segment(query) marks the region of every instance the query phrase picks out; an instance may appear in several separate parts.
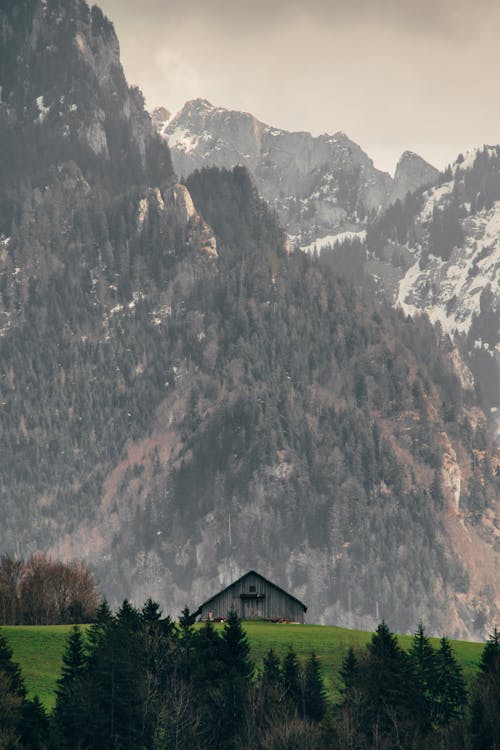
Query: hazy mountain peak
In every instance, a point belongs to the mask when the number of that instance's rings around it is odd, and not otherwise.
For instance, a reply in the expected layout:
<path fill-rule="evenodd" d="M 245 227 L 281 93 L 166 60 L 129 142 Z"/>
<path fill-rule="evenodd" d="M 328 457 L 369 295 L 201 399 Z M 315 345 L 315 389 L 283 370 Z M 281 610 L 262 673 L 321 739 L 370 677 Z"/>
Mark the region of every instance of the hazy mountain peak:
<path fill-rule="evenodd" d="M 211 110 L 215 109 L 214 105 L 207 99 L 202 97 L 197 97 L 192 99 L 185 102 L 183 109 L 202 109 Z"/>
<path fill-rule="evenodd" d="M 393 185 L 391 192 L 386 201 L 387 206 L 396 202 L 396 200 L 404 200 L 407 194 L 414 192 L 418 189 L 427 186 L 434 185 L 439 176 L 439 170 L 426 161 L 421 156 L 410 150 L 405 150 L 401 156 L 396 167 Z"/>
<path fill-rule="evenodd" d="M 339 130 L 334 133 L 332 137 L 331 135 L 330 137 L 332 141 L 345 142 L 350 144 L 354 144 L 355 142 L 350 139 L 348 135 L 343 131 Z"/>
<path fill-rule="evenodd" d="M 414 160 L 418 160 L 422 162 L 424 161 L 420 155 L 415 152 L 411 150 L 405 150 L 401 155 L 398 161 L 398 166 L 406 162 L 410 162 Z"/>
<path fill-rule="evenodd" d="M 170 122 L 172 121 L 173 116 L 171 112 L 163 106 L 161 106 L 156 108 L 150 113 L 153 126 L 156 132 L 161 136 L 163 135 Z"/>
<path fill-rule="evenodd" d="M 424 186 L 435 184 L 439 174 L 437 170 L 414 152 L 406 151 L 401 155 L 394 181 L 390 175 L 377 169 L 368 154 L 342 130 L 316 137 L 306 131 L 292 132 L 263 123 L 250 113 L 218 107 L 202 97 L 186 102 L 180 111 L 169 120 L 156 121 L 157 130 L 168 142 L 177 174 L 186 177 L 194 170 L 207 166 L 230 168 L 239 164 L 248 168 L 262 196 L 274 206 L 290 236 L 303 247 L 322 246 L 341 236 L 363 233 L 366 228 L 366 216 L 371 212 L 376 212 Z"/>
<path fill-rule="evenodd" d="M 391 188 L 392 181 L 389 175 L 376 169 L 368 155 L 343 132 L 315 137 L 306 131 L 290 132 L 261 122 L 250 113 L 216 107 L 205 99 L 195 99 L 187 102 L 179 112 L 165 125 L 157 128 L 169 143 L 175 168 L 179 175 L 186 176 L 196 169 L 206 166 L 215 166 L 229 168 L 239 164 L 248 168 L 262 196 L 274 206 L 289 234 L 300 238 L 302 244 L 306 245 L 319 236 L 330 235 L 339 231 L 357 229 L 360 221 L 368 212 L 379 209 Z"/>
<path fill-rule="evenodd" d="M 163 106 L 159 106 L 154 109 L 151 113 L 151 118 L 155 127 L 159 132 L 170 121 L 172 117 L 172 113 Z"/>
<path fill-rule="evenodd" d="M 416 325 L 379 307 L 376 313 L 357 293 L 299 253 L 285 254 L 282 231 L 243 168 L 199 170 L 182 185 L 173 183 L 167 148 L 155 137 L 140 94 L 125 82 L 112 25 L 82 0 L 6 1 L 0 14 L 2 94 L 0 133 L 3 160 L 0 172 L 0 341 L 3 456 L 0 498 L 0 549 L 51 549 L 53 554 L 91 558 L 109 596 L 144 600 L 144 591 L 168 604 L 171 612 L 199 598 L 220 576 L 262 560 L 267 576 L 280 569 L 283 585 L 307 594 L 312 619 L 374 627 L 374 598 L 400 629 L 413 628 L 419 616 L 436 629 L 472 633 L 477 614 L 486 622 L 498 621 L 498 561 L 491 518 L 482 540 L 466 514 L 493 512 L 494 488 L 473 392 L 452 375 L 456 368 L 425 319 Z M 346 231 L 367 224 L 366 211 L 379 206 L 392 186 L 392 178 L 377 170 L 361 148 L 344 137 L 315 137 L 265 126 L 250 115 L 214 107 L 205 100 L 192 100 L 165 128 L 174 145 L 179 172 L 212 163 L 245 164 L 288 226 L 303 232 Z M 471 215 L 470 235 L 499 236 L 495 186 L 485 179 L 483 230 Z M 463 536 L 477 541 L 470 586 L 459 565 Z M 486 243 L 469 268 L 474 286 L 486 274 L 491 254 Z M 447 186 L 421 200 L 444 201 Z M 429 231 L 425 205 L 418 237 Z M 482 307 L 491 309 L 489 289 L 484 289 Z M 489 322 L 474 337 L 489 335 Z"/>

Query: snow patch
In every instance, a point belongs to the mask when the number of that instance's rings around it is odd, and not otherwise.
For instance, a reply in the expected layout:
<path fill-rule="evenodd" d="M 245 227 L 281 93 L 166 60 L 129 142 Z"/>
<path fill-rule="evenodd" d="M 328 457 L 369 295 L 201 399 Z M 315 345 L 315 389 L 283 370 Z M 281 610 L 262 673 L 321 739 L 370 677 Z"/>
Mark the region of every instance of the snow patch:
<path fill-rule="evenodd" d="M 433 212 L 434 206 L 438 204 L 442 199 L 451 193 L 455 182 L 451 179 L 450 181 L 430 190 L 426 194 L 428 197 L 421 213 L 421 219 L 426 220 L 431 218 Z"/>
<path fill-rule="evenodd" d="M 448 262 L 430 255 L 425 268 L 421 268 L 418 259 L 408 270 L 399 283 L 396 305 L 402 308 L 405 313 L 414 316 L 425 309 L 432 323 L 439 321 L 447 332 L 468 333 L 474 315 L 480 313 L 481 294 L 489 284 L 495 297 L 498 295 L 498 283 L 500 271 L 500 202 L 496 202 L 491 210 L 481 212 L 464 220 L 463 225 L 466 238 L 464 247 L 453 251 Z"/>
<path fill-rule="evenodd" d="M 195 150 L 199 143 L 200 137 L 192 133 L 186 128 L 179 127 L 169 134 L 165 133 L 165 137 L 170 147 L 179 149 L 186 153 L 190 153 Z"/>
<path fill-rule="evenodd" d="M 334 246 L 335 244 L 356 239 L 363 241 L 366 239 L 366 230 L 360 230 L 358 231 L 344 231 L 333 235 L 329 235 L 319 238 L 318 238 L 309 244 L 301 247 L 304 252 L 313 253 L 316 249 L 318 252 L 324 248 L 330 246 Z M 293 240 L 294 236 L 289 239 Z"/>
<path fill-rule="evenodd" d="M 42 96 L 37 97 L 36 100 L 37 107 L 39 111 L 39 114 L 35 122 L 40 123 L 40 124 L 44 122 L 50 110 L 50 106 L 45 106 L 43 94 Z"/>

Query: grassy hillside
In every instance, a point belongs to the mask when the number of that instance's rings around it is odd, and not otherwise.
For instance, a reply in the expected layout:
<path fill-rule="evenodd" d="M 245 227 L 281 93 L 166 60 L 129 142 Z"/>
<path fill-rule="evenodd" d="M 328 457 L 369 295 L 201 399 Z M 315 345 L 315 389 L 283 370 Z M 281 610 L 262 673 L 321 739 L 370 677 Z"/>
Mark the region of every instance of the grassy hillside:
<path fill-rule="evenodd" d="M 67 636 L 71 629 L 70 625 L 61 625 L 57 626 L 6 626 L 2 628 L 2 632 L 7 639 L 13 651 L 13 658 L 20 664 L 29 696 L 37 694 L 47 709 L 51 709 L 55 701 L 55 689 L 61 666 L 61 659 L 65 646 Z"/>
<path fill-rule="evenodd" d="M 331 694 L 336 695 L 338 684 L 338 671 L 343 657 L 350 646 L 360 649 L 370 641 L 372 633 L 329 626 L 277 624 L 273 623 L 247 622 L 245 626 L 252 648 L 252 656 L 256 664 L 260 664 L 265 653 L 272 647 L 281 657 L 291 644 L 300 658 L 306 658 L 314 649 L 321 662 L 326 683 Z M 14 651 L 14 658 L 21 666 L 27 687 L 30 695 L 37 694 L 48 709 L 53 707 L 55 699 L 55 689 L 61 666 L 61 658 L 71 626 L 18 626 L 1 628 Z M 454 652 L 463 668 L 466 678 L 470 678 L 476 671 L 483 645 L 479 643 L 452 641 Z M 400 643 L 405 648 L 409 647 L 412 636 L 399 636 Z M 439 645 L 439 639 L 431 639 L 435 648 Z"/>

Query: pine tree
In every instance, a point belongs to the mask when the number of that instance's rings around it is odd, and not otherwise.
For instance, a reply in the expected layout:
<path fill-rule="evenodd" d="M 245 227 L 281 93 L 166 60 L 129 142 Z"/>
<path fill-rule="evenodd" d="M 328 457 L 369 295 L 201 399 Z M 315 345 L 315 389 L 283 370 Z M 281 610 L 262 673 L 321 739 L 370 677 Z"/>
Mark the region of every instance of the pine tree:
<path fill-rule="evenodd" d="M 83 730 L 86 724 L 86 709 L 84 685 L 87 662 L 83 637 L 79 626 L 74 626 L 71 631 L 63 657 L 63 664 L 60 678 L 57 683 L 56 702 L 54 717 L 57 733 L 61 746 L 69 749 L 82 747 Z"/>
<path fill-rule="evenodd" d="M 369 742 L 365 735 L 368 722 L 366 715 L 366 695 L 367 691 L 365 683 L 366 661 L 366 655 L 358 656 L 351 646 L 342 661 L 339 675 L 344 685 L 339 688 L 343 700 L 336 706 L 336 730 L 339 734 L 338 740 L 334 747 L 359 748 L 363 747 Z"/>
<path fill-rule="evenodd" d="M 21 697 L 12 690 L 10 680 L 6 673 L 0 671 L 0 747 L 9 750 L 18 750 L 20 737 L 20 725 L 23 701 Z"/>
<path fill-rule="evenodd" d="M 440 642 L 440 647 L 436 654 L 436 664 L 437 676 L 435 698 L 436 722 L 442 726 L 448 726 L 454 719 L 462 718 L 466 702 L 466 690 L 461 668 L 454 656 L 450 643 L 447 638 L 443 637 Z"/>
<path fill-rule="evenodd" d="M 469 719 L 469 729 L 471 750 L 500 750 L 500 632 L 496 627 L 486 643 L 482 653 L 480 664 L 480 672 L 474 690 Z"/>
<path fill-rule="evenodd" d="M 415 715 L 418 719 L 420 731 L 425 734 L 430 730 L 436 718 L 435 694 L 437 683 L 437 675 L 436 654 L 425 632 L 423 625 L 420 623 L 413 637 L 409 654 L 416 685 L 414 708 Z"/>
<path fill-rule="evenodd" d="M 24 684 L 19 666 L 12 659 L 12 651 L 8 645 L 6 640 L 0 633 L 0 747 L 9 750 L 16 750 L 19 746 L 19 741 L 22 730 L 22 712 L 26 694 Z"/>
<path fill-rule="evenodd" d="M 187 629 L 191 627 L 194 623 L 194 617 L 191 613 L 187 605 L 183 610 L 179 618 L 179 624 L 182 630 Z"/>
<path fill-rule="evenodd" d="M 8 679 L 10 687 L 10 691 L 24 700 L 26 696 L 26 689 L 19 665 L 12 660 L 13 653 L 4 636 L 0 632 L 0 672 Z"/>
<path fill-rule="evenodd" d="M 282 672 L 283 687 L 289 703 L 291 710 L 298 713 L 303 719 L 304 713 L 304 701 L 301 669 L 296 654 L 290 644 L 288 651 L 283 659 Z"/>
<path fill-rule="evenodd" d="M 381 735 L 390 738 L 395 736 L 404 737 L 413 713 L 414 682 L 409 658 L 399 645 L 396 637 L 389 629 L 384 621 L 377 628 L 367 649 L 367 660 L 363 676 L 363 688 L 366 698 L 366 711 L 363 720 L 364 728 L 369 736 Z"/>
<path fill-rule="evenodd" d="M 235 611 L 230 611 L 224 627 L 222 637 L 223 649 L 226 661 L 228 666 L 236 670 L 236 672 L 247 679 L 251 678 L 253 671 L 253 665 L 249 658 L 250 648 L 247 636 Z"/>
<path fill-rule="evenodd" d="M 140 739 L 142 728 L 142 694 L 144 682 L 144 664 L 145 660 L 141 629 L 141 613 L 125 599 L 116 616 L 111 618 L 107 605 L 102 606 L 98 621 L 92 627 L 92 640 L 88 663 L 89 688 L 87 693 L 89 701 L 88 718 L 83 730 L 91 747 L 107 747 L 116 745 L 126 747 L 140 747 Z"/>
<path fill-rule="evenodd" d="M 226 670 L 226 661 L 221 639 L 211 621 L 206 621 L 200 630 L 196 631 L 190 655 L 193 682 L 196 686 L 196 709 L 199 713 L 200 719 L 200 733 L 208 745 L 212 744 L 214 747 L 223 746 L 224 728 L 222 721 L 224 710 L 224 697 L 223 686 Z"/>
<path fill-rule="evenodd" d="M 279 658 L 273 649 L 271 648 L 264 657 L 263 661 L 262 684 L 266 690 L 271 690 L 279 687 L 282 679 L 280 663 Z"/>
<path fill-rule="evenodd" d="M 482 652 L 480 663 L 480 670 L 483 676 L 497 673 L 500 669 L 500 631 L 495 627 L 492 633 L 489 637 Z"/>
<path fill-rule="evenodd" d="M 22 722 L 21 741 L 24 747 L 30 750 L 44 750 L 47 746 L 49 731 L 49 719 L 43 705 L 36 694 L 33 699 L 25 701 L 22 710 Z"/>
<path fill-rule="evenodd" d="M 321 673 L 320 664 L 314 651 L 305 665 L 304 686 L 304 708 L 305 718 L 313 722 L 320 722 L 325 714 L 326 708 L 326 694 Z"/>
<path fill-rule="evenodd" d="M 250 646 L 245 632 L 235 611 L 230 611 L 222 635 L 222 657 L 225 663 L 225 673 L 223 683 L 222 721 L 225 727 L 224 734 L 227 747 L 235 747 L 242 732 L 244 724 L 244 717 L 247 705 L 249 688 L 253 672 L 253 665 L 249 658 Z"/>
<path fill-rule="evenodd" d="M 160 607 L 158 603 L 149 598 L 146 602 L 142 608 L 141 613 L 142 618 L 143 622 L 148 623 L 154 623 L 158 622 L 161 618 L 161 612 Z"/>
<path fill-rule="evenodd" d="M 111 730 L 112 739 L 116 744 L 131 748 L 142 746 L 140 741 L 142 726 L 142 702 L 143 686 L 145 675 L 145 657 L 141 635 L 141 613 L 125 599 L 117 614 L 116 625 L 111 632 L 112 665 L 111 682 L 113 693 L 112 709 L 113 713 L 113 724 Z"/>
<path fill-rule="evenodd" d="M 173 683 L 170 679 L 175 669 L 175 657 L 173 643 L 176 638 L 176 629 L 170 618 L 161 619 L 161 611 L 158 604 L 149 598 L 141 610 L 142 624 L 142 646 L 144 651 L 143 676 L 141 696 L 142 708 L 142 721 L 141 746 L 150 747 L 154 745 L 154 738 L 166 730 L 169 724 L 167 707 L 169 703 L 168 684 L 172 691 Z"/>
<path fill-rule="evenodd" d="M 104 598 L 96 611 L 94 622 L 89 629 L 87 634 L 89 655 L 90 655 L 90 661 L 94 652 L 98 647 L 105 634 L 107 627 L 114 621 L 114 617 L 108 604 Z"/>
<path fill-rule="evenodd" d="M 117 625 L 116 620 L 105 598 L 97 609 L 95 620 L 87 632 L 88 648 L 89 713 L 87 723 L 82 732 L 89 739 L 89 743 L 94 742 L 97 747 L 100 743 L 103 747 L 109 742 L 110 728 L 114 720 L 112 693 L 114 687 L 112 677 L 114 669 L 112 644 Z"/>
<path fill-rule="evenodd" d="M 341 668 L 339 673 L 344 685 L 341 689 L 341 692 L 345 695 L 352 691 L 359 680 L 359 664 L 356 655 L 352 646 L 348 650 L 347 654 L 343 659 Z"/>

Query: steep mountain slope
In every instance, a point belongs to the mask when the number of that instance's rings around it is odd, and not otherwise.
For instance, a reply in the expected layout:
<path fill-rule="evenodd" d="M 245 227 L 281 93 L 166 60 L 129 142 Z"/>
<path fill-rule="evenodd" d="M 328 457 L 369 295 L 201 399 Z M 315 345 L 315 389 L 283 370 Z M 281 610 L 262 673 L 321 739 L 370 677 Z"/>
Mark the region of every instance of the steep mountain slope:
<path fill-rule="evenodd" d="M 363 287 L 375 299 L 384 299 L 412 314 L 427 312 L 433 321 L 439 320 L 447 332 L 464 340 L 458 343 L 482 391 L 483 403 L 494 417 L 500 407 L 500 365 L 498 319 L 498 235 L 497 208 L 492 204 L 476 206 L 474 194 L 480 182 L 491 191 L 498 177 L 494 148 L 461 160 L 443 180 L 437 170 L 411 151 L 403 153 L 393 179 L 375 169 L 370 159 L 342 133 L 314 138 L 309 133 L 290 133 L 264 125 L 249 114 L 215 107 L 205 100 L 189 101 L 175 117 L 160 109 L 154 115 L 156 128 L 169 143 L 177 172 L 185 176 L 195 169 L 211 164 L 228 167 L 241 163 L 248 167 L 262 196 L 275 208 L 293 243 L 298 242 L 304 250 L 323 252 L 323 258 L 336 271 Z M 452 231 L 453 211 L 459 223 L 457 241 L 445 234 Z M 431 185 L 424 200 L 405 198 Z M 406 241 L 406 221 L 416 225 L 410 242 Z M 393 228 L 389 244 L 380 235 L 386 226 Z M 445 258 L 442 249 L 432 252 L 432 244 L 445 243 Z M 459 188 L 468 173 L 468 190 Z"/>
<path fill-rule="evenodd" d="M 263 124 L 250 114 L 215 107 L 205 100 L 197 99 L 186 103 L 181 111 L 173 117 L 160 110 L 154 111 L 153 118 L 159 131 L 168 142 L 177 173 L 186 177 L 195 169 L 207 166 L 232 167 L 239 164 L 249 169 L 261 194 L 276 210 L 289 234 L 303 247 L 324 237 L 363 229 L 366 216 L 406 192 L 432 182 L 435 170 L 416 156 L 403 158 L 394 184 L 389 175 L 376 169 L 371 159 L 343 133 L 314 137 L 306 132 L 289 132 Z"/>
<path fill-rule="evenodd" d="M 154 131 L 138 91 L 129 89 L 123 76 L 114 28 L 96 7 L 91 9 L 82 0 L 20 3 L 5 3 L 0 18 L 2 29 L 0 139 L 5 157 L 0 179 L 0 345 L 3 366 L 1 384 L 2 467 L 1 508 L 8 523 L 2 525 L 1 548 L 31 550 L 49 546 L 76 523 L 80 515 L 91 514 L 107 468 L 119 455 L 126 437 L 137 429 L 143 430 L 162 392 L 164 378 L 143 388 L 134 381 L 144 367 L 139 358 L 132 367 L 132 352 L 143 351 L 139 323 L 124 328 L 119 317 L 131 314 L 153 282 L 164 284 L 169 267 L 187 257 L 191 266 L 210 262 L 216 255 L 215 237 L 196 212 L 186 188 L 175 183 L 169 152 Z M 161 299 L 154 320 L 162 316 L 168 301 Z"/>
<path fill-rule="evenodd" d="M 391 191 L 385 203 L 385 207 L 390 206 L 398 200 L 404 201 L 408 193 L 414 193 L 419 187 L 435 185 L 439 176 L 439 171 L 416 154 L 410 151 L 405 151 L 400 158 L 397 164 Z"/>
<path fill-rule="evenodd" d="M 5 551 L 46 549 L 64 556 L 83 556 L 93 564 L 109 597 L 156 595 L 173 614 L 187 603 L 193 606 L 247 567 L 257 568 L 308 602 L 311 620 L 371 625 L 382 615 L 397 629 L 412 628 L 421 616 L 431 629 L 468 635 L 481 633 L 499 616 L 498 467 L 473 390 L 463 381 L 455 349 L 422 318 L 415 322 L 382 305 L 376 311 L 344 282 L 302 252 L 287 252 L 286 235 L 242 168 L 196 172 L 182 186 L 175 182 L 166 145 L 157 140 L 139 97 L 124 84 L 112 25 L 83 2 L 41 1 L 8 5 L 2 17 L 3 34 L 10 40 L 4 70 L 18 71 L 2 94 L 2 142 L 8 143 L 12 161 L 0 184 L 1 270 L 0 402 L 2 475 L 0 481 L 0 549 Z M 23 103 L 51 91 L 54 128 Z M 82 54 L 82 48 L 114 50 L 108 78 Z M 97 156 L 85 125 L 98 117 L 107 143 Z M 83 94 L 64 111 L 54 105 L 71 90 Z M 57 74 L 48 62 L 55 38 L 61 52 Z M 125 103 L 134 100 L 136 109 L 130 117 Z M 20 72 L 20 59 L 32 61 Z"/>
<path fill-rule="evenodd" d="M 153 172 L 166 181 L 173 175 L 168 152 L 160 147 L 149 117 L 144 111 L 142 95 L 138 90 L 127 86 L 119 58 L 119 46 L 113 27 L 95 5 L 90 12 L 86 3 L 57 0 L 18 2 L 5 0 L 0 17 L 2 40 L 2 54 L 0 60 L 1 97 L 0 110 L 0 129 L 3 147 L 2 186 L 27 175 L 33 183 L 50 164 L 68 159 L 75 159 L 82 168 L 92 169 L 93 179 L 120 179 L 134 181 Z"/>
<path fill-rule="evenodd" d="M 484 404 L 496 416 L 500 402 L 500 146 L 479 149 L 460 159 L 443 174 L 436 186 L 394 206 L 369 228 L 366 240 L 368 262 L 364 268 L 376 276 L 385 293 L 393 303 L 412 315 L 425 311 L 433 322 L 439 321 L 444 330 L 455 336 L 480 385 Z"/>

